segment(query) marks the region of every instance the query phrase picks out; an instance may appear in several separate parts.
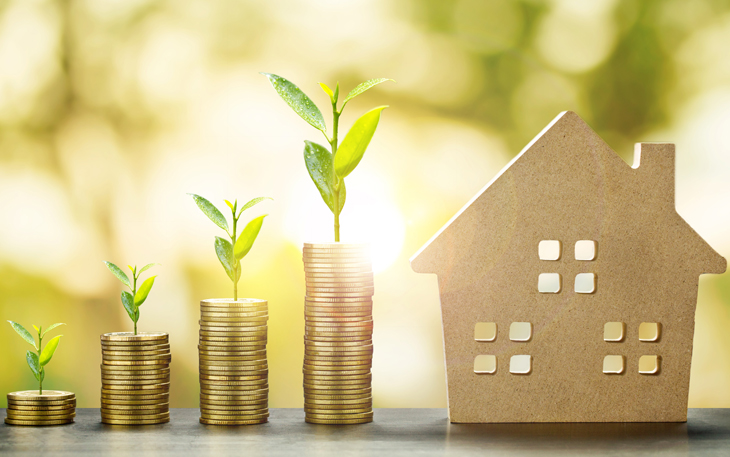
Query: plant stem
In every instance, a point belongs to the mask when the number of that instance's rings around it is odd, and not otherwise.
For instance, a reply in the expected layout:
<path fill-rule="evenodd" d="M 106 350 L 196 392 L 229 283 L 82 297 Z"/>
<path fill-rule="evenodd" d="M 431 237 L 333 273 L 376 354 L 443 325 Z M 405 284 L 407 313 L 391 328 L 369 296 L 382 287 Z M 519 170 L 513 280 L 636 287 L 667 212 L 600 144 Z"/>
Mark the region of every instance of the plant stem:
<path fill-rule="evenodd" d="M 338 130 L 339 118 L 341 113 L 337 111 L 336 105 L 336 101 L 332 102 L 333 110 L 333 135 L 330 144 L 332 152 L 332 177 L 333 199 L 334 225 L 335 242 L 340 242 L 340 228 L 339 215 L 340 211 L 339 198 L 339 186 L 334 164 L 338 146 Z"/>
<path fill-rule="evenodd" d="M 43 395 L 42 387 L 42 383 L 44 372 L 44 370 L 42 366 L 41 369 L 39 373 L 39 395 Z M 37 352 L 39 362 L 40 364 L 40 359 L 42 344 L 42 336 L 39 330 L 38 334 L 39 338 L 38 350 L 38 354 Z"/>
<path fill-rule="evenodd" d="M 234 267 L 233 294 L 234 301 L 237 301 L 237 296 L 238 290 L 237 283 L 239 263 L 235 260 L 235 254 L 233 259 L 234 263 Z M 235 248 L 237 233 L 237 220 L 235 210 L 233 212 L 233 235 L 231 238 L 232 241 L 231 244 Z"/>
<path fill-rule="evenodd" d="M 134 285 L 132 293 L 133 301 L 136 296 L 136 283 L 138 278 L 136 274 L 133 273 L 133 285 Z M 137 333 L 137 321 L 133 321 L 134 327 L 134 334 L 136 337 Z M 138 309 L 135 305 L 135 310 L 139 311 L 138 310 Z M 136 270 L 136 266 L 135 264 L 135 268 Z"/>

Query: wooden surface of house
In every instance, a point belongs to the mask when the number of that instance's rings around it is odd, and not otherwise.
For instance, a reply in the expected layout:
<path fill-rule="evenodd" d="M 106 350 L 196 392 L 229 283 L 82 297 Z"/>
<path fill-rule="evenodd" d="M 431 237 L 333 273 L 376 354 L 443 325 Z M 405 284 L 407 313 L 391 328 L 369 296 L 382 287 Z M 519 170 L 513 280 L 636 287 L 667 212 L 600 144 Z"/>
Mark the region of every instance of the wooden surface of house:
<path fill-rule="evenodd" d="M 726 262 L 675 212 L 675 147 L 668 143 L 637 143 L 634 167 L 629 166 L 575 112 L 562 112 L 513 160 L 410 260 L 415 272 L 437 274 L 441 301 L 450 418 L 452 422 L 619 422 L 686 421 L 695 311 L 700 274 L 725 272 Z"/>

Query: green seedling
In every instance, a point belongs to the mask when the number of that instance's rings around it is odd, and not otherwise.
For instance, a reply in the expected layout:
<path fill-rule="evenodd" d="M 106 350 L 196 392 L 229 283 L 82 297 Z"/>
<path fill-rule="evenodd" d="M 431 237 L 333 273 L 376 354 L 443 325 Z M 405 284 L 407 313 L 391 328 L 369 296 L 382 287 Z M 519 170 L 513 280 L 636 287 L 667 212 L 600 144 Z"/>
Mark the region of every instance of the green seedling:
<path fill-rule="evenodd" d="M 127 265 L 133 274 L 133 281 L 130 282 L 128 277 L 123 270 L 113 263 L 104 260 L 104 262 L 108 269 L 126 286 L 131 290 L 131 293 L 127 291 L 122 291 L 121 296 L 121 300 L 124 307 L 134 324 L 134 335 L 137 335 L 137 324 L 140 315 L 139 308 L 146 300 L 154 283 L 156 276 L 148 278 L 137 288 L 137 282 L 143 272 L 158 264 L 154 263 L 148 264 L 143 267 L 138 271 L 136 266 Z"/>
<path fill-rule="evenodd" d="M 310 176 L 325 202 L 334 215 L 334 234 L 336 243 L 340 241 L 340 226 L 339 217 L 345 203 L 346 192 L 344 179 L 353 171 L 360 162 L 371 140 L 379 122 L 382 110 L 388 106 L 381 106 L 371 109 L 356 120 L 342 142 L 338 145 L 339 118 L 348 102 L 369 89 L 384 82 L 394 80 L 383 78 L 369 80 L 360 84 L 348 94 L 339 108 L 337 107 L 339 96 L 339 82 L 332 91 L 325 83 L 319 83 L 324 92 L 330 97 L 333 118 L 332 136 L 328 135 L 324 119 L 321 112 L 311 99 L 293 83 L 282 77 L 268 73 L 260 73 L 268 78 L 274 88 L 284 101 L 301 117 L 312 126 L 322 132 L 330 146 L 329 150 L 322 145 L 309 141 L 305 141 L 304 156 L 306 166 Z"/>
<path fill-rule="evenodd" d="M 62 335 L 54 336 L 43 348 L 42 341 L 46 333 L 65 323 L 57 323 L 52 325 L 43 332 L 42 327 L 33 326 L 37 333 L 38 337 L 38 341 L 37 345 L 33 335 L 21 325 L 12 321 L 8 321 L 15 331 L 27 342 L 33 346 L 36 351 L 27 350 L 26 355 L 26 359 L 29 366 L 35 377 L 39 383 L 39 395 L 43 393 L 42 385 L 45 375 L 45 367 L 51 360 L 59 344 Z"/>
<path fill-rule="evenodd" d="M 219 210 L 208 200 L 196 194 L 190 194 L 201 211 L 213 222 L 230 236 L 230 241 L 216 236 L 214 245 L 217 256 L 228 276 L 233 281 L 233 298 L 237 301 L 238 289 L 238 283 L 241 273 L 241 259 L 249 253 L 261 229 L 265 215 L 255 218 L 248 223 L 238 237 L 237 230 L 238 221 L 244 211 L 266 199 L 273 200 L 269 197 L 258 197 L 251 200 L 238 209 L 237 200 L 232 203 L 225 199 L 225 203 L 232 211 L 232 230 L 230 230 L 227 220 Z"/>

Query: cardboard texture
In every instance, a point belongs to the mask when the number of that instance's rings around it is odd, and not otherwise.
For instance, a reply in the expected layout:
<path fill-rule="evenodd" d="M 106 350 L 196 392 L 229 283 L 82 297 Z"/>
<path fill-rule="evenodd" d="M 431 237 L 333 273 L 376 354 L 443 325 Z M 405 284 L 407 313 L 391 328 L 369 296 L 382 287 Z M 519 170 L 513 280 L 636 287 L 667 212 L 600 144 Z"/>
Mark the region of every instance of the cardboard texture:
<path fill-rule="evenodd" d="M 574 112 L 562 112 L 546 128 L 410 260 L 415 272 L 437 274 L 441 300 L 450 421 L 459 423 L 520 422 L 686 422 L 690 371 L 699 274 L 725 272 L 726 262 L 676 213 L 674 197 L 675 145 L 667 143 L 641 143 L 636 146 L 634 167 L 630 167 Z M 541 274 L 560 274 L 559 293 L 539 293 L 538 283 L 552 278 Z M 642 327 L 642 332 L 660 331 L 657 339 L 638 338 L 641 323 L 658 324 Z M 554 259 L 556 243 L 539 244 L 543 241 L 560 241 L 557 260 L 540 260 L 540 256 Z M 511 328 L 519 330 L 521 341 L 510 341 Z M 496 323 L 496 339 L 491 340 L 490 327 L 484 323 Z M 531 323 L 531 334 L 525 342 L 524 323 Z M 492 370 L 491 358 L 476 358 L 483 355 L 496 356 L 496 369 Z"/>

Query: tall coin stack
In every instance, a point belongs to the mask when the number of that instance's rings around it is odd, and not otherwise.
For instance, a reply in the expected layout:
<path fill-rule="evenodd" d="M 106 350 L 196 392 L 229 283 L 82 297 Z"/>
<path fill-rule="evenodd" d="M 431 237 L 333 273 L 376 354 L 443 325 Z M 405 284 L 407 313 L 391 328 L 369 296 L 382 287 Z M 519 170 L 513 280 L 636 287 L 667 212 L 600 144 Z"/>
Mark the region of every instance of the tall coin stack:
<path fill-rule="evenodd" d="M 267 339 L 268 304 L 266 300 L 252 299 L 225 300 L 201 300 L 199 354 L 201 423 L 212 425 L 244 425 L 264 423 L 268 421 L 268 369 L 266 349 Z"/>
<path fill-rule="evenodd" d="M 62 391 L 44 390 L 42 395 L 37 391 L 25 391 L 9 393 L 6 398 L 8 402 L 6 424 L 15 425 L 42 426 L 68 424 L 74 422 L 76 402 L 76 398 L 74 393 Z"/>
<path fill-rule="evenodd" d="M 168 333 L 109 333 L 101 336 L 102 354 L 102 364 L 101 415 L 103 424 L 134 425 L 156 424 L 169 422 L 169 398 L 171 353 Z"/>
<path fill-rule="evenodd" d="M 373 351 L 372 338 L 373 323 L 372 316 L 372 298 L 374 291 L 374 280 L 367 245 L 335 243 L 319 244 L 304 243 L 303 257 L 306 281 L 305 314 L 305 351 L 303 371 L 304 376 L 305 422 L 321 424 L 355 424 L 373 421 L 371 379 L 371 371 Z"/>

